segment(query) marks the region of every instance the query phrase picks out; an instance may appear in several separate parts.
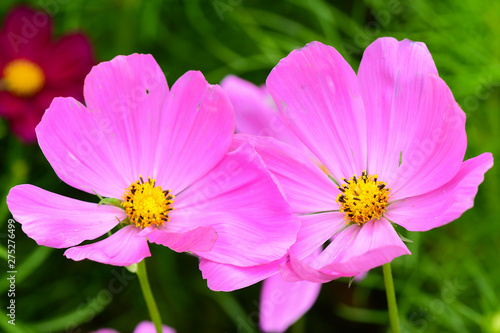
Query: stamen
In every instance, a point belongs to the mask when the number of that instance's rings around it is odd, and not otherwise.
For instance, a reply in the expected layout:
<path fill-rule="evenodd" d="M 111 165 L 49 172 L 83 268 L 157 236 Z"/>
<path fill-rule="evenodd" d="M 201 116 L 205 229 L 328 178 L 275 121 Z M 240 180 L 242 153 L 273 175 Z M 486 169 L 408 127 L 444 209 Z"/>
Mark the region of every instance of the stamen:
<path fill-rule="evenodd" d="M 163 190 L 160 186 L 156 186 L 156 182 L 155 179 L 148 178 L 148 182 L 144 182 L 143 176 L 139 176 L 139 180 L 131 184 L 126 190 L 124 194 L 124 201 L 122 204 L 131 223 L 133 223 L 138 227 L 145 228 L 151 225 L 162 226 L 169 220 L 168 212 L 174 209 L 173 206 L 173 200 L 175 196 L 170 194 L 170 190 Z"/>
<path fill-rule="evenodd" d="M 384 182 L 378 181 L 378 175 L 368 175 L 364 169 L 360 178 L 362 182 L 354 175 L 348 180 L 343 177 L 343 181 L 347 184 L 338 189 L 342 192 L 337 197 L 336 201 L 340 206 L 340 211 L 345 213 L 344 220 L 348 223 L 356 223 L 360 225 L 374 219 L 380 219 L 385 211 L 390 194 L 390 190 Z"/>

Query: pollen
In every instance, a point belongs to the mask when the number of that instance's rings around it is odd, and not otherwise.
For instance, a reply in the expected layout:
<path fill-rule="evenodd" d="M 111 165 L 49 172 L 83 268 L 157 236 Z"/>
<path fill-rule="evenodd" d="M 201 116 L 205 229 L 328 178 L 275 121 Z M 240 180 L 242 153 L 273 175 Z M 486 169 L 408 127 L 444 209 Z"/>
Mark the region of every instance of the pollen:
<path fill-rule="evenodd" d="M 173 204 L 174 195 L 171 195 L 169 190 L 164 191 L 160 186 L 156 186 L 156 180 L 149 178 L 147 182 L 144 182 L 143 178 L 140 176 L 138 181 L 131 184 L 126 190 L 124 194 L 124 200 L 121 204 L 125 210 L 130 222 L 134 224 L 138 227 L 145 228 L 152 225 L 159 226 L 163 226 L 165 222 L 168 222 L 169 218 L 168 212 L 174 209 Z"/>
<path fill-rule="evenodd" d="M 17 59 L 8 63 L 4 68 L 2 78 L 1 80 L 5 89 L 15 95 L 22 97 L 31 97 L 42 89 L 45 83 L 45 76 L 43 70 L 36 64 L 30 61 L 23 59 Z"/>
<path fill-rule="evenodd" d="M 385 211 L 390 195 L 390 189 L 386 187 L 386 183 L 378 180 L 378 175 L 368 175 L 364 170 L 359 178 L 354 175 L 348 180 L 344 178 L 345 185 L 338 187 L 341 192 L 337 197 L 336 201 L 340 206 L 340 211 L 345 213 L 344 220 L 348 223 L 355 223 L 359 225 L 363 224 L 373 219 L 380 219 Z"/>

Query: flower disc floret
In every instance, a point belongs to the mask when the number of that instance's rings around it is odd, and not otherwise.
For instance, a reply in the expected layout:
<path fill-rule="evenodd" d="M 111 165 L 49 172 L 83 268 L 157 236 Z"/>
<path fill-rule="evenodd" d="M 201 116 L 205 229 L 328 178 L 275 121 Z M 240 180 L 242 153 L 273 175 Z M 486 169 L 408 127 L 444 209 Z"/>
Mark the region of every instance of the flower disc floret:
<path fill-rule="evenodd" d="M 32 96 L 41 90 L 45 83 L 45 76 L 43 70 L 36 64 L 30 61 L 23 59 L 17 59 L 8 63 L 3 70 L 3 79 L 6 89 L 10 92 L 18 96 L 24 97 L 28 97 Z"/>
<path fill-rule="evenodd" d="M 363 170 L 361 177 L 357 178 L 354 174 L 349 180 L 343 179 L 346 184 L 337 188 L 342 192 L 337 197 L 336 201 L 340 206 L 340 212 L 345 212 L 344 220 L 348 223 L 352 222 L 359 225 L 367 222 L 373 219 L 379 219 L 385 211 L 390 195 L 390 189 L 386 187 L 386 183 L 378 180 L 378 175 L 369 175 Z"/>
<path fill-rule="evenodd" d="M 125 210 L 130 222 L 134 224 L 138 227 L 145 228 L 151 225 L 162 226 L 169 220 L 168 212 L 174 209 L 173 206 L 173 202 L 174 196 L 170 194 L 170 190 L 163 190 L 161 186 L 156 186 L 156 180 L 149 178 L 146 183 L 141 176 L 138 180 L 131 184 L 126 190 L 124 194 L 124 200 L 121 205 Z"/>

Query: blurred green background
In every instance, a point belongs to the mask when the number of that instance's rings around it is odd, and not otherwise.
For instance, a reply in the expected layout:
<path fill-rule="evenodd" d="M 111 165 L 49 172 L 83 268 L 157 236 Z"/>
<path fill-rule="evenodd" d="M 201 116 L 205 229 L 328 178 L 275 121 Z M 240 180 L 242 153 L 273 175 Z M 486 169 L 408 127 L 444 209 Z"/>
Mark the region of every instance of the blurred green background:
<path fill-rule="evenodd" d="M 141 0 L 115 1 L 61 0 L 36 0 L 29 2 L 35 8 L 45 7 L 54 18 L 56 35 L 82 29 L 92 40 L 98 61 L 110 60 L 118 54 L 152 53 L 165 73 L 170 85 L 187 70 L 200 69 L 210 83 L 217 83 L 230 72 L 258 84 L 264 83 L 269 71 L 292 50 L 314 40 L 335 46 L 356 70 L 364 49 L 378 37 L 387 36 L 425 42 L 433 56 L 440 74 L 448 84 L 467 116 L 468 147 L 466 159 L 488 151 L 500 157 L 498 138 L 500 124 L 500 3 L 470 0 L 422 1 L 333 1 L 315 0 L 259 1 L 239 0 L 179 1 Z M 392 264 L 403 332 L 500 332 L 500 234 L 499 175 L 496 167 L 488 172 L 475 200 L 475 207 L 451 224 L 425 233 L 403 233 L 415 242 L 408 246 L 414 255 L 397 258 Z M 102 327 L 112 327 L 124 333 L 131 332 L 137 323 L 149 318 L 137 279 L 123 269 L 87 261 L 76 262 L 63 258 L 63 251 L 38 246 L 24 234 L 17 224 L 16 251 L 17 266 L 16 301 L 17 307 L 16 326 L 8 325 L 5 317 L 8 285 L 3 270 L 0 286 L 3 301 L 0 310 L 0 332 L 86 332 Z M 209 291 L 193 257 L 176 254 L 161 246 L 151 245 L 152 257 L 147 260 L 150 279 L 164 322 L 182 332 L 257 332 L 260 284 L 232 293 L 217 293 Z M 378 268 L 370 272 L 366 279 L 349 287 L 347 279 L 325 284 L 316 305 L 288 332 L 388 332 L 387 317 L 382 271 Z M 10 134 L 4 120 L 0 124 L 0 144 L 2 155 L 0 171 L 0 187 L 4 199 L 12 185 L 30 183 L 58 193 L 95 202 L 95 197 L 76 191 L 59 180 L 37 146 L 24 146 Z M 11 216 L 2 198 L 0 209 L 0 238 L 5 248 L 7 221 Z M 18 1 L 1 0 L 0 18 Z M 6 251 L 1 248 L 0 261 L 6 268 Z"/>

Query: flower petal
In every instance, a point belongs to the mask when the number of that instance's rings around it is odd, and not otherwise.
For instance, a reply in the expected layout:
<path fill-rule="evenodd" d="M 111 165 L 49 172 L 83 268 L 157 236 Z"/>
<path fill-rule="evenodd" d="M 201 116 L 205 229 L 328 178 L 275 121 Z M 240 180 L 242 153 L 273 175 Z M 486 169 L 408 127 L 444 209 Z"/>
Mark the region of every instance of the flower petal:
<path fill-rule="evenodd" d="M 35 240 L 37 244 L 57 248 L 64 248 L 76 245 L 86 240 L 91 240 L 99 237 L 107 232 L 117 225 L 120 220 L 125 218 L 125 212 L 117 207 L 101 205 L 80 201 L 52 193 L 31 185 L 20 185 L 11 189 L 7 197 L 7 204 L 14 217 L 22 226 L 23 231 L 31 238 Z"/>
<path fill-rule="evenodd" d="M 57 86 L 57 87 L 79 83 L 80 91 L 82 88 L 82 83 L 86 76 L 90 71 L 95 63 L 93 56 L 93 51 L 90 43 L 86 36 L 80 33 L 65 35 L 43 54 L 44 59 L 41 59 L 41 64 L 44 70 L 47 84 L 51 87 Z"/>
<path fill-rule="evenodd" d="M 307 281 L 291 282 L 284 282 L 280 274 L 275 274 L 264 281 L 261 292 L 259 325 L 262 332 L 284 332 L 312 307 L 318 296 L 321 288 L 321 284 Z"/>
<path fill-rule="evenodd" d="M 467 210 L 473 206 L 473 202 L 479 186 L 484 179 L 484 173 L 493 166 L 493 156 L 489 153 L 485 153 L 463 162 L 460 169 L 454 178 L 446 184 L 435 190 L 425 194 L 401 200 L 394 203 L 389 206 L 385 216 L 392 221 L 411 231 L 426 231 L 441 226 L 458 218 Z"/>
<path fill-rule="evenodd" d="M 381 38 L 368 47 L 364 55 L 359 71 L 360 88 L 367 111 L 368 135 L 368 173 L 376 174 L 389 185 L 392 191 L 391 195 L 394 200 L 425 193 L 445 184 L 453 177 L 460 167 L 466 148 L 465 115 L 456 102 L 445 82 L 439 78 L 431 56 L 424 43 L 416 43 L 406 40 L 399 42 L 392 38 Z"/>
<path fill-rule="evenodd" d="M 282 143 L 272 138 L 236 134 L 233 140 L 232 150 L 247 143 L 253 146 L 255 150 L 263 160 L 269 170 L 276 177 L 285 196 L 290 205 L 293 212 L 301 214 L 338 209 L 338 205 L 335 202 L 336 196 L 339 192 L 334 183 L 322 170 L 307 157 L 290 145 Z"/>
<path fill-rule="evenodd" d="M 443 80 L 432 74 L 428 74 L 427 79 L 428 90 L 421 103 L 421 114 L 424 119 L 413 136 L 412 140 L 406 152 L 407 158 L 403 150 L 402 164 L 394 178 L 394 182 L 388 183 L 393 190 L 391 198 L 396 199 L 427 193 L 445 184 L 453 178 L 458 171 L 464 158 L 467 142 L 465 127 L 465 114 L 455 101 L 451 92 Z"/>
<path fill-rule="evenodd" d="M 347 276 L 353 276 L 392 261 L 394 258 L 411 253 L 400 238 L 392 225 L 385 219 L 370 221 L 361 226 L 353 225 L 340 232 L 318 258 L 316 264 L 320 267 L 322 271 L 328 272 L 332 271 Z"/>
<path fill-rule="evenodd" d="M 216 230 L 218 238 L 211 252 L 195 252 L 201 257 L 212 261 L 240 266 L 250 266 L 268 263 L 280 259 L 295 240 L 300 223 L 292 214 L 289 207 L 261 158 L 250 145 L 244 145 L 231 152 L 206 176 L 178 195 L 175 199 L 175 209 L 171 212 L 169 224 L 173 227 L 188 230 L 198 226 L 210 226 Z"/>
<path fill-rule="evenodd" d="M 94 191 L 103 196 L 119 198 L 125 189 L 142 174 L 144 177 L 155 176 L 154 172 L 158 134 L 161 128 L 159 120 L 168 89 L 163 73 L 151 56 L 135 54 L 127 57 L 119 56 L 110 61 L 95 66 L 87 77 L 85 83 L 85 95 L 88 109 L 71 98 L 56 98 L 48 109 L 36 130 L 41 149 L 60 178 L 70 185 L 90 193 Z"/>
<path fill-rule="evenodd" d="M 313 282 L 324 283 L 343 276 L 347 277 L 357 275 L 363 272 L 392 261 L 396 257 L 410 253 L 390 223 L 385 219 L 369 221 L 363 225 L 350 225 L 339 231 L 332 239 L 331 243 L 318 255 L 314 253 L 303 259 L 299 259 L 291 252 L 288 262 L 279 267 L 283 278 L 287 281 L 307 280 Z"/>
<path fill-rule="evenodd" d="M 279 265 L 279 270 L 284 281 L 291 282 L 295 282 L 305 280 L 317 283 L 325 283 L 337 278 L 344 276 L 344 275 L 331 271 L 327 272 L 320 270 L 317 264 L 318 260 L 318 257 L 321 253 L 322 248 L 319 248 L 304 259 L 299 259 L 291 252 L 287 261 Z"/>
<path fill-rule="evenodd" d="M 344 213 L 334 212 L 327 212 L 329 213 L 324 213 L 308 215 L 302 215 L 298 217 L 301 222 L 301 226 L 298 234 L 297 235 L 297 241 L 291 246 L 291 251 L 296 257 L 301 259 L 307 256 L 320 247 L 337 232 L 347 225 L 344 219 Z"/>
<path fill-rule="evenodd" d="M 142 229 L 129 225 L 119 230 L 112 235 L 102 240 L 92 244 L 74 247 L 67 249 L 64 254 L 68 258 L 77 261 L 87 259 L 106 264 L 118 266 L 128 266 L 135 263 L 138 263 L 151 255 L 149 249 L 146 238 L 137 235 Z"/>
<path fill-rule="evenodd" d="M 365 113 L 358 87 L 356 75 L 350 66 L 335 49 L 318 42 L 311 42 L 302 49 L 293 51 L 274 68 L 267 79 L 267 86 L 271 95 L 287 123 L 299 138 L 319 159 L 337 180 L 360 173 L 366 166 L 366 136 Z"/>
<path fill-rule="evenodd" d="M 52 22 L 48 14 L 41 11 L 37 11 L 25 6 L 16 6 L 6 17 L 2 29 L 7 47 L 2 48 L 2 53 L 6 53 L 6 58 L 26 58 L 36 61 L 42 50 L 49 45 L 52 31 Z"/>
<path fill-rule="evenodd" d="M 202 226 L 186 232 L 167 232 L 168 228 L 156 228 L 147 234 L 149 241 L 158 244 L 164 245 L 177 252 L 197 251 L 204 252 L 211 250 L 217 238 L 217 234 L 213 228 Z"/>
<path fill-rule="evenodd" d="M 260 136 L 273 137 L 282 142 L 290 144 L 310 158 L 316 161 L 317 159 L 309 149 L 302 143 L 285 123 L 265 86 L 259 87 L 247 81 L 233 75 L 229 75 L 221 81 L 221 85 L 228 95 L 234 108 L 235 114 L 235 126 L 238 133 Z"/>
<path fill-rule="evenodd" d="M 366 48 L 360 65 L 358 74 L 360 89 L 365 108 L 370 111 L 366 113 L 368 139 L 368 172 L 378 174 L 380 178 L 386 181 L 396 174 L 399 164 L 400 154 L 403 150 L 403 159 L 407 158 L 408 153 L 407 149 L 418 126 L 423 119 L 421 115 L 422 110 L 421 105 L 427 73 L 437 74 L 437 70 L 430 53 L 424 43 L 416 43 L 405 39 L 400 42 L 393 38 L 387 37 L 378 39 Z"/>
<path fill-rule="evenodd" d="M 285 259 L 282 259 L 265 264 L 247 267 L 242 267 L 226 264 L 221 264 L 208 260 L 202 258 L 199 265 L 203 278 L 207 280 L 208 287 L 212 290 L 217 291 L 232 291 L 246 287 L 261 281 L 278 272 L 278 266 Z"/>
<path fill-rule="evenodd" d="M 229 75 L 222 80 L 220 84 L 230 99 L 235 111 L 235 126 L 237 132 L 247 134 L 275 137 L 285 131 L 289 131 L 280 116 L 274 103 L 265 88 L 258 87 L 247 81 L 233 75 Z"/>
<path fill-rule="evenodd" d="M 155 327 L 153 322 L 145 321 L 141 321 L 136 327 L 133 332 L 134 333 L 152 333 L 156 332 Z M 176 331 L 172 328 L 165 325 L 162 325 L 162 332 L 165 333 L 176 333 Z"/>
<path fill-rule="evenodd" d="M 234 131 L 234 112 L 229 99 L 220 86 L 214 85 L 209 85 L 201 73 L 196 71 L 190 71 L 177 80 L 172 89 L 164 108 L 161 121 L 162 126 L 158 140 L 158 151 L 156 155 L 156 171 L 158 184 L 168 187 L 175 195 L 205 175 L 220 162 L 228 150 Z"/>

